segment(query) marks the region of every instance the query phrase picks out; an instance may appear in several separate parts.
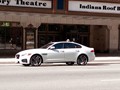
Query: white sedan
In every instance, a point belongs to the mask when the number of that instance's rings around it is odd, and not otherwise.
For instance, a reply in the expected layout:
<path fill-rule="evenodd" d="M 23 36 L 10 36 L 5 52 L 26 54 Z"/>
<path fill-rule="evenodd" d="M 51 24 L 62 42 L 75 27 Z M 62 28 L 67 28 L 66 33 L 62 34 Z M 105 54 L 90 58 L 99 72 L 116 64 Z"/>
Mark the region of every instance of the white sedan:
<path fill-rule="evenodd" d="M 72 64 L 77 63 L 79 65 L 86 65 L 88 61 L 91 61 L 95 59 L 95 57 L 94 48 L 87 47 L 83 45 L 73 42 L 69 42 L 63 41 L 65 42 L 51 42 L 45 45 L 40 48 L 36 49 L 32 49 L 26 50 L 20 52 L 15 55 L 16 62 L 17 62 L 25 66 L 30 66 L 28 65 L 35 66 L 40 66 L 42 62 L 43 63 L 66 63 L 68 65 L 74 65 Z"/>

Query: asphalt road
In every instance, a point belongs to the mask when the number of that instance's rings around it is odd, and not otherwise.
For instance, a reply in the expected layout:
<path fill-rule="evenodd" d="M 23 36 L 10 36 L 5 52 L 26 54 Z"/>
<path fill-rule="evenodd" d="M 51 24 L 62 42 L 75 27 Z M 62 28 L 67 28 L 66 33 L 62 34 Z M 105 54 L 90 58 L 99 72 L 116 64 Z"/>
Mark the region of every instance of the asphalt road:
<path fill-rule="evenodd" d="M 21 65 L 15 64 L 0 64 L 0 90 L 120 90 L 120 60 L 111 60 L 103 61 L 98 60 L 90 63 L 86 66 L 80 66 L 76 65 L 72 66 L 68 66 L 64 64 L 45 64 L 39 67 L 25 67 Z"/>

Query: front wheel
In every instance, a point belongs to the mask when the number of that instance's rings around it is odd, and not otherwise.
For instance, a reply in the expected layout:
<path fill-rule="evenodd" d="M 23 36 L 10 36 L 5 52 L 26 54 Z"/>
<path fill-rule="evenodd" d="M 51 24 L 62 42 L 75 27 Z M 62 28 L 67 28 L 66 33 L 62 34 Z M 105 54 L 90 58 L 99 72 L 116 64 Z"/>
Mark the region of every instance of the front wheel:
<path fill-rule="evenodd" d="M 88 59 L 89 58 L 85 55 L 83 54 L 79 56 L 77 60 L 77 64 L 80 65 L 87 65 Z"/>
<path fill-rule="evenodd" d="M 42 59 L 40 55 L 33 55 L 30 60 L 31 67 L 32 66 L 40 66 L 42 62 Z"/>

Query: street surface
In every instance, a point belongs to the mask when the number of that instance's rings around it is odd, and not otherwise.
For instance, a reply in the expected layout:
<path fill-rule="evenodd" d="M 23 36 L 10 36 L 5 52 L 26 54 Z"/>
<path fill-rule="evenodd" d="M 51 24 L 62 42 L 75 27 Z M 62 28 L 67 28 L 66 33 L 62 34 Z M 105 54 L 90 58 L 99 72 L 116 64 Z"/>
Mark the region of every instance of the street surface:
<path fill-rule="evenodd" d="M 17 64 L 0 64 L 0 90 L 120 90 L 120 60 L 98 60 L 88 63 L 88 65 L 84 66 L 72 65 L 74 66 L 68 66 L 65 64 L 42 64 L 42 66 L 36 67 L 25 67 L 21 65 Z"/>

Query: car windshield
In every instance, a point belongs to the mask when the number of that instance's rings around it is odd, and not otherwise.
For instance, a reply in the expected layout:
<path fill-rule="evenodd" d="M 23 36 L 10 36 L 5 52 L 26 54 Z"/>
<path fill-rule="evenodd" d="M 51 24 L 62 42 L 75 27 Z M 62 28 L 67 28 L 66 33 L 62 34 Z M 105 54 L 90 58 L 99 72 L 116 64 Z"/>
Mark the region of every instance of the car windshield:
<path fill-rule="evenodd" d="M 40 48 L 42 48 L 46 49 L 47 48 L 54 43 L 47 43 L 49 44 L 45 44 L 45 45 Z"/>

